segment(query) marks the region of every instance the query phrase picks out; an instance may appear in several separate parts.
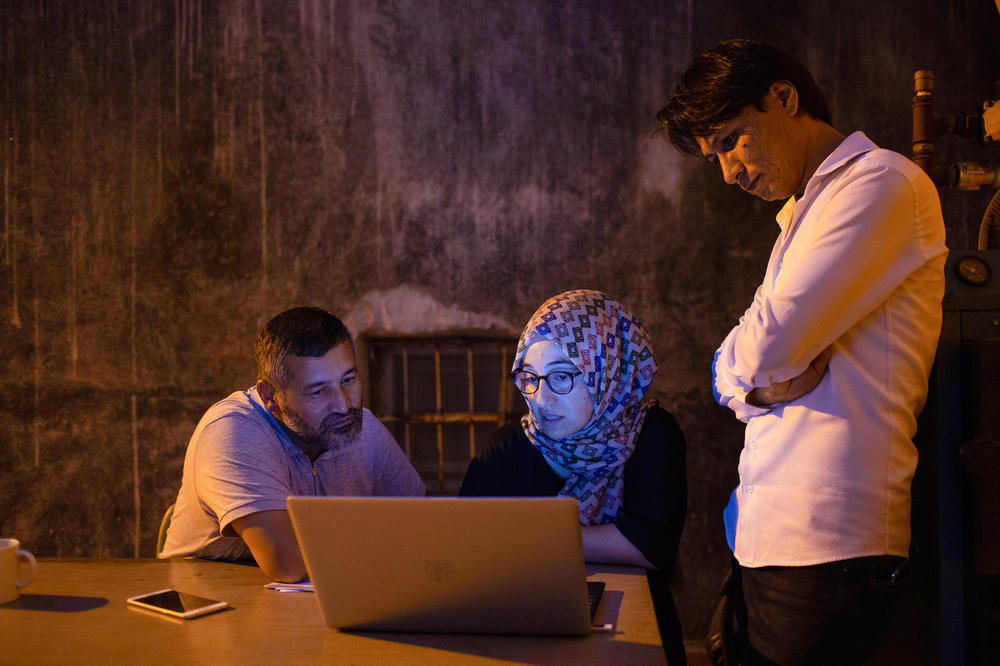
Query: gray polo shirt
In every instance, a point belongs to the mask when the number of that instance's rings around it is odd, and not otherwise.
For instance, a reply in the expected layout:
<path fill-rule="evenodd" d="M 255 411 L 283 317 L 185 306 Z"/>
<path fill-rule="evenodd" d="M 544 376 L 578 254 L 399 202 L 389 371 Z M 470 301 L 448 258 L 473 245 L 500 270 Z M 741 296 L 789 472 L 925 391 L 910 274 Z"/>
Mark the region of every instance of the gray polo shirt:
<path fill-rule="evenodd" d="M 161 558 L 194 556 L 212 559 L 237 560 L 252 559 L 250 551 L 231 526 L 233 521 L 253 513 L 269 510 L 286 510 L 286 498 L 291 495 L 419 496 L 425 494 L 425 486 L 395 440 L 382 423 L 367 409 L 363 410 L 362 430 L 356 442 L 338 451 L 323 453 L 313 462 L 296 446 L 280 423 L 264 406 L 255 388 L 236 392 L 211 407 L 201 419 L 190 441 L 185 458 L 182 482 Z"/>

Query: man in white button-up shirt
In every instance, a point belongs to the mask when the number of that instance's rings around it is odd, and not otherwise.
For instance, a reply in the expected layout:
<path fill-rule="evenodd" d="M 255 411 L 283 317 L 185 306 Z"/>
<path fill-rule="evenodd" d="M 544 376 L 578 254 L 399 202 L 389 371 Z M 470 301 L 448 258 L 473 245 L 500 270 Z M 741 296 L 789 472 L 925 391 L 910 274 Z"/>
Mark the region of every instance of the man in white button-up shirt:
<path fill-rule="evenodd" d="M 831 126 L 825 100 L 807 70 L 774 47 L 747 40 L 729 40 L 695 59 L 658 117 L 674 146 L 720 165 L 725 181 L 767 201 L 788 199 L 776 218 L 780 229 L 763 281 L 749 307 L 718 349 L 712 370 L 715 398 L 748 425 L 739 467 L 740 481 L 725 512 L 727 538 L 738 563 L 735 570 L 749 643 L 748 663 L 860 663 L 876 649 L 884 637 L 889 612 L 885 581 L 909 553 L 910 485 L 918 457 L 913 441 L 940 330 L 946 248 L 939 198 L 929 178 L 906 157 L 877 147 L 859 131 L 846 137 Z"/>

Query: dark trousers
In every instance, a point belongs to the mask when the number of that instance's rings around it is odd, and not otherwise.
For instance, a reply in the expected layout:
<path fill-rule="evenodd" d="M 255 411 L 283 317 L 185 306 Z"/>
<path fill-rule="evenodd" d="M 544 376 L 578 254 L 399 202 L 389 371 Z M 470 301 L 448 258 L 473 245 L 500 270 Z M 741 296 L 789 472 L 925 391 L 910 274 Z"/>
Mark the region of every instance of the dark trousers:
<path fill-rule="evenodd" d="M 800 664 L 862 664 L 872 656 L 886 637 L 890 614 L 889 583 L 891 574 L 904 559 L 890 555 L 850 559 L 812 566 L 744 568 L 734 562 L 735 592 L 735 610 L 740 626 L 744 627 L 749 641 L 743 660 L 745 664 L 792 666 Z"/>

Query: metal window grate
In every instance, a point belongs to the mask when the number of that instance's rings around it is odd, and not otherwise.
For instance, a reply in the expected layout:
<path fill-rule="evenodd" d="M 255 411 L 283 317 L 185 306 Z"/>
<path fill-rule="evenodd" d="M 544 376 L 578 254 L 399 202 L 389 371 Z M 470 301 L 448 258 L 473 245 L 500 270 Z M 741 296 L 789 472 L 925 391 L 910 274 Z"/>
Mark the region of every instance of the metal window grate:
<path fill-rule="evenodd" d="M 457 493 L 469 462 L 475 454 L 477 444 L 500 425 L 518 419 L 527 410 L 523 399 L 508 375 L 517 338 L 451 336 L 430 338 L 400 337 L 370 337 L 366 339 L 371 409 L 391 431 L 427 485 L 429 494 L 452 495 Z"/>

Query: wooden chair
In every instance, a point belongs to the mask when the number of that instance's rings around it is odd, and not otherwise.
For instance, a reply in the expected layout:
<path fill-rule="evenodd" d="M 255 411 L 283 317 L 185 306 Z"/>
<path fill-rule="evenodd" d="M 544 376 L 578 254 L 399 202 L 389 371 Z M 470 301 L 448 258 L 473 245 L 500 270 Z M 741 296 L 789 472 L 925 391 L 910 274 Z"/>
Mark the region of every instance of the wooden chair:
<path fill-rule="evenodd" d="M 171 504 L 166 510 L 161 521 L 158 533 L 156 548 L 156 555 L 158 555 L 162 552 L 165 542 L 168 528 L 171 521 L 175 505 Z"/>

